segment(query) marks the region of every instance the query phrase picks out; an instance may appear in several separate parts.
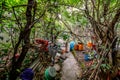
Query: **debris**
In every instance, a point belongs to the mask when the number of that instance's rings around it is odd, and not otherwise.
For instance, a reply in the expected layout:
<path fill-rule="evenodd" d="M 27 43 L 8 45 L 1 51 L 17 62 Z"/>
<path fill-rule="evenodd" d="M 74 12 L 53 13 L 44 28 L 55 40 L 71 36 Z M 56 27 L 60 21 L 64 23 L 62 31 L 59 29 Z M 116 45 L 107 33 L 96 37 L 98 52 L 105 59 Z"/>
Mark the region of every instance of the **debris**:
<path fill-rule="evenodd" d="M 21 79 L 24 80 L 32 80 L 34 75 L 34 73 L 31 68 L 28 68 L 24 70 L 20 76 Z"/>
<path fill-rule="evenodd" d="M 51 67 L 48 67 L 45 71 L 45 75 L 44 73 L 45 77 L 45 80 L 54 80 L 55 76 L 56 76 L 56 72 L 55 68 L 50 66 Z"/>

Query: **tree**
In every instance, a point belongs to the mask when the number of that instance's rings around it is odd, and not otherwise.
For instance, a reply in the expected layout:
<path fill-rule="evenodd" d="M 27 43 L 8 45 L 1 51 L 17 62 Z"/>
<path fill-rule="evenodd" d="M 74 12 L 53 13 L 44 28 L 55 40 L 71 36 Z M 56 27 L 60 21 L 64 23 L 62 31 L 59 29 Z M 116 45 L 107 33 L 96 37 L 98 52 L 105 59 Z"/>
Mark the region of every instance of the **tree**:
<path fill-rule="evenodd" d="M 31 30 L 36 22 L 36 23 L 40 21 L 43 18 L 43 21 L 41 21 L 41 25 L 42 23 L 46 23 L 47 22 L 47 20 L 46 21 L 44 21 L 45 14 L 47 15 L 47 12 L 49 12 L 49 10 L 51 10 L 50 13 L 48 13 L 50 15 L 53 14 L 53 12 L 51 13 L 51 11 L 55 11 L 54 14 L 56 15 L 52 17 L 49 16 L 46 17 L 51 18 L 53 19 L 53 24 L 56 21 L 54 20 L 57 15 L 56 14 L 55 12 L 56 12 L 56 9 L 54 9 L 57 6 L 54 4 L 55 2 L 54 1 L 50 1 L 51 5 L 50 4 L 48 4 L 49 1 L 47 2 L 47 1 L 43 1 L 44 2 L 44 4 L 42 3 L 42 1 L 40 1 L 43 5 L 40 5 L 41 7 L 43 6 L 44 8 L 41 10 L 42 12 L 40 13 L 41 15 L 38 16 L 38 15 L 34 15 L 38 13 L 36 12 L 37 4 L 36 1 L 33 0 L 28 0 L 28 4 L 27 4 L 27 10 L 26 10 L 26 24 L 25 27 L 22 27 L 21 22 L 19 22 L 19 19 L 16 16 L 15 12 L 14 12 L 14 15 L 15 15 L 18 25 L 20 25 L 21 28 L 19 36 L 17 43 L 15 44 L 15 46 L 14 46 L 14 54 L 12 59 L 12 67 L 10 71 L 10 80 L 16 80 L 17 77 L 19 74 L 18 70 L 20 70 L 21 66 L 22 66 L 22 62 L 23 62 L 23 60 L 25 59 L 25 57 L 30 47 L 30 33 L 31 33 Z M 15 54 L 17 53 L 19 46 L 21 46 L 22 43 L 22 51 L 21 50 L 20 57 L 18 58 L 18 60 L 15 60 Z M 26 6 L 26 5 L 18 5 L 18 6 L 14 6 L 12 7 L 13 8 L 13 12 L 15 7 L 23 7 L 23 6 Z M 51 29 L 51 32 L 50 33 L 53 32 L 53 28 L 55 28 L 55 27 L 52 27 L 50 28 Z M 44 29 L 44 27 L 48 27 L 48 26 L 51 26 L 48 24 L 48 25 L 44 25 L 43 28 Z M 56 33 L 57 36 L 59 34 L 59 31 Z M 35 17 L 38 17 L 36 20 Z M 45 28 L 45 30 L 47 30 L 47 28 Z M 47 8 L 49 6 L 50 8 Z M 51 10 L 52 8 L 53 10 Z M 52 33 L 51 35 L 53 35 Z M 14 77 L 13 77 L 14 74 Z M 55 26 L 55 24 L 54 25 Z M 51 20 L 51 19 L 50 19 Z M 51 23 L 51 22 L 50 22 Z M 53 25 L 52 25 L 53 26 Z M 57 30 L 56 30 L 57 31 Z M 46 32 L 47 33 L 47 32 Z"/>
<path fill-rule="evenodd" d="M 118 65 L 115 62 L 116 55 L 117 51 L 115 50 L 116 46 L 117 38 L 118 38 L 116 32 L 117 32 L 115 26 L 116 28 L 116 24 L 118 24 L 120 17 L 120 7 L 119 3 L 120 4 L 118 0 L 114 1 L 110 0 L 99 0 L 93 1 L 95 0 L 88 1 L 90 0 L 84 0 L 85 2 L 85 12 L 86 16 L 91 24 L 92 27 L 94 32 L 97 37 L 97 41 L 101 41 L 101 44 L 98 44 L 104 46 L 105 49 L 102 49 L 98 52 L 102 52 L 101 55 L 102 56 L 99 63 L 97 64 L 100 64 L 96 66 L 96 68 L 91 75 L 89 79 L 90 80 L 94 77 L 95 77 L 95 76 L 97 69 L 100 73 L 100 68 L 99 66 L 104 62 L 102 58 L 107 58 L 108 60 L 109 61 L 105 64 L 110 64 L 112 67 L 113 69 L 113 66 Z M 107 71 L 110 72 L 110 71 L 111 70 Z"/>
<path fill-rule="evenodd" d="M 34 5 L 35 7 L 35 3 L 34 0 L 28 0 L 28 3 L 26 13 L 26 20 L 27 22 L 25 28 L 20 32 L 19 39 L 16 45 L 15 45 L 13 58 L 11 59 L 13 59 L 12 62 L 12 67 L 10 73 L 10 78 L 8 79 L 12 80 L 16 80 L 16 79 L 19 74 L 17 71 L 17 68 L 19 70 L 22 64 L 22 60 L 23 61 L 30 46 L 30 35 L 31 29 L 33 25 L 31 27 L 32 21 L 33 23 L 32 18 L 32 9 Z M 15 55 L 17 52 L 19 46 L 21 42 L 22 40 L 24 44 L 22 47 L 22 51 L 18 60 L 16 62 L 15 59 Z"/>
<path fill-rule="evenodd" d="M 114 50 L 116 46 L 117 36 L 116 31 L 116 27 L 120 26 L 119 25 L 120 17 L 120 4 L 119 0 L 58 0 L 37 0 L 39 1 L 33 0 L 28 0 L 28 4 L 26 0 L 2 0 L 0 3 L 3 6 L 0 6 L 0 27 L 0 31 L 5 34 L 10 35 L 10 40 L 6 43 L 4 45 L 8 45 L 7 46 L 8 49 L 12 47 L 14 51 L 13 54 L 12 63 L 12 67 L 10 73 L 10 78 L 11 80 L 15 80 L 19 74 L 19 73 L 21 73 L 16 71 L 21 70 L 22 63 L 32 43 L 31 40 L 32 40 L 37 37 L 39 37 L 50 40 L 54 43 L 54 38 L 56 39 L 59 35 L 60 33 L 64 32 L 68 32 L 68 33 L 73 35 L 78 38 L 84 36 L 80 34 L 76 34 L 77 31 L 82 31 L 79 33 L 83 33 L 82 32 L 85 27 L 87 29 L 89 25 L 91 26 L 96 37 L 96 41 L 98 44 L 98 53 L 101 53 L 99 58 L 98 59 L 98 63 L 94 71 L 90 77 L 90 79 L 94 77 L 97 73 L 102 72 L 100 65 L 104 63 L 111 66 L 112 67 L 116 65 L 115 58 L 116 60 L 116 52 L 118 52 Z M 19 59 L 15 61 L 15 55 L 18 51 L 19 48 L 22 48 Z M 97 69 L 98 71 L 99 72 L 95 73 L 94 73 Z M 107 59 L 106 61 L 102 59 L 103 58 Z M 113 69 L 109 68 L 108 72 L 110 72 L 110 69 Z M 1 43 L 0 46 L 4 46 Z M 76 32 L 76 27 L 78 29 Z M 81 41 L 81 38 L 78 39 Z M 15 76 L 13 78 L 12 74 L 13 75 Z M 27 11 L 26 9 L 27 6 Z M 101 43 L 98 42 L 100 41 Z"/>

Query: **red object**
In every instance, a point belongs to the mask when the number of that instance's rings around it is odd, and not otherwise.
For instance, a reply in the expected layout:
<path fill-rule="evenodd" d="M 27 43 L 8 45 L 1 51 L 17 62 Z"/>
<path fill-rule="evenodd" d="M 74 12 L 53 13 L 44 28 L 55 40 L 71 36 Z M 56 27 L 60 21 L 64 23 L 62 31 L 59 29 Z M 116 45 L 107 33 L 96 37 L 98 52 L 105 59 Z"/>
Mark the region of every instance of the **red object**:
<path fill-rule="evenodd" d="M 15 54 L 15 58 L 18 59 L 20 55 L 21 54 L 16 53 L 18 54 Z"/>
<path fill-rule="evenodd" d="M 35 41 L 37 44 L 41 44 L 43 45 L 39 48 L 45 51 L 48 51 L 48 41 L 46 40 L 39 39 L 35 39 Z"/>
<path fill-rule="evenodd" d="M 95 51 L 96 49 L 96 45 L 94 43 L 93 46 L 92 46 Z"/>

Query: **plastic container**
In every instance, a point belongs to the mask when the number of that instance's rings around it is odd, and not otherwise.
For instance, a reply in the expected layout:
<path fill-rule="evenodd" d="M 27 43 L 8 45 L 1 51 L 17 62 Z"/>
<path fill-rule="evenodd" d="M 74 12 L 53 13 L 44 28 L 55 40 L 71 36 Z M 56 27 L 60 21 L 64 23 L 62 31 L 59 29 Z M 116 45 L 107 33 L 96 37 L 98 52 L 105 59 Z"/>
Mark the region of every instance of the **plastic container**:
<path fill-rule="evenodd" d="M 82 51 L 83 49 L 83 44 L 81 43 L 82 44 L 78 44 L 78 50 Z"/>
<path fill-rule="evenodd" d="M 84 59 L 85 61 L 89 61 L 90 60 L 89 56 L 90 57 L 88 54 L 84 54 Z"/>
<path fill-rule="evenodd" d="M 78 50 L 78 44 L 75 44 L 74 49 L 77 50 Z"/>
<path fill-rule="evenodd" d="M 70 43 L 70 50 L 71 52 L 74 48 L 75 43 L 76 42 L 72 41 Z"/>
<path fill-rule="evenodd" d="M 54 80 L 54 79 L 56 75 L 56 71 L 54 67 L 50 67 L 46 69 L 45 72 L 45 80 Z"/>
<path fill-rule="evenodd" d="M 87 45 L 88 48 L 92 48 L 93 47 L 93 43 L 92 42 L 88 42 Z"/>

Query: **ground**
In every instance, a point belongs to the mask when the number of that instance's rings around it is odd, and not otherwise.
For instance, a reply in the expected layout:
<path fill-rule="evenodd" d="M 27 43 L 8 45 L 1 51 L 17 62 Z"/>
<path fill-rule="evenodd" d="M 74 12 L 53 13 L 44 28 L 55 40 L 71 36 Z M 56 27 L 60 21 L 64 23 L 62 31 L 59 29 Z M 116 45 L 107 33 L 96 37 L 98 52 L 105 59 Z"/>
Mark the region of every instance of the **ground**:
<path fill-rule="evenodd" d="M 79 80 L 79 77 L 81 73 L 81 70 L 76 60 L 72 54 L 71 52 L 67 53 L 66 54 L 67 58 L 63 63 L 62 71 L 62 75 L 61 80 Z"/>

